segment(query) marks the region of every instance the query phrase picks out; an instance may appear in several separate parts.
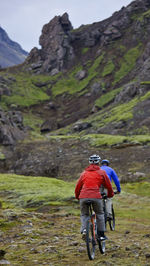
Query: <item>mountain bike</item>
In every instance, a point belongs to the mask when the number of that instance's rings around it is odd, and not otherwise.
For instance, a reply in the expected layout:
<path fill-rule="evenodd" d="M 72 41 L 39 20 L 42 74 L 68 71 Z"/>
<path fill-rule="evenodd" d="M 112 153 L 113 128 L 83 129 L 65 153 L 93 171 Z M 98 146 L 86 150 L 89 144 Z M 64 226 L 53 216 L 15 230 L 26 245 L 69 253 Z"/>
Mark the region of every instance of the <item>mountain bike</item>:
<path fill-rule="evenodd" d="M 101 254 L 104 254 L 105 250 L 105 240 L 103 240 L 103 238 L 97 236 L 97 230 L 96 215 L 93 210 L 92 203 L 90 200 L 87 203 L 89 207 L 89 215 L 90 217 L 87 222 L 86 227 L 86 244 L 88 256 L 90 260 L 93 260 L 95 256 L 95 249 L 98 242 L 99 249 Z"/>
<path fill-rule="evenodd" d="M 103 200 L 104 215 L 105 219 L 105 228 L 107 227 L 107 223 L 108 223 L 111 231 L 114 231 L 115 229 L 115 214 L 113 205 L 112 203 L 112 207 L 111 214 L 112 212 L 112 217 L 107 217 L 106 206 L 107 196 L 105 192 L 104 192 L 102 193 L 101 193 Z M 114 191 L 114 194 L 117 194 L 117 191 Z"/>

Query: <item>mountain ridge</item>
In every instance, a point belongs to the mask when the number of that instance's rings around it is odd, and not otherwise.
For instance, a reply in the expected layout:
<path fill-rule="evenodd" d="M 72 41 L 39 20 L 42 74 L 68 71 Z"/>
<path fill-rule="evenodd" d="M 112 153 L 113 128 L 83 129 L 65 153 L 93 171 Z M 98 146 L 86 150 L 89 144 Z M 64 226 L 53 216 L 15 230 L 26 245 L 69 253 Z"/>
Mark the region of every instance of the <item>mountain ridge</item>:
<path fill-rule="evenodd" d="M 5 30 L 1 27 L 0 28 L 0 64 L 2 68 L 3 68 L 19 64 L 23 62 L 27 56 L 28 54 L 25 50 L 24 51 L 18 43 L 11 40 Z"/>

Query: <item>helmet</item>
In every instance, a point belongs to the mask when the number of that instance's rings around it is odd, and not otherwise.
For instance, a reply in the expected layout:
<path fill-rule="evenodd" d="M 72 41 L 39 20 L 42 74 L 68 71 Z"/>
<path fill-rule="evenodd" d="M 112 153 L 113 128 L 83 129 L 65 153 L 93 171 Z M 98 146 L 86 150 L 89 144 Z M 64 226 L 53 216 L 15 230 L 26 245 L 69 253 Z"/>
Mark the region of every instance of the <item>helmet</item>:
<path fill-rule="evenodd" d="M 108 166 L 110 164 L 109 160 L 105 159 L 101 161 L 102 166 L 104 164 L 106 164 Z"/>
<path fill-rule="evenodd" d="M 98 164 L 99 163 L 101 159 L 99 155 L 93 154 L 95 155 L 90 156 L 89 159 L 89 163 L 92 164 Z"/>

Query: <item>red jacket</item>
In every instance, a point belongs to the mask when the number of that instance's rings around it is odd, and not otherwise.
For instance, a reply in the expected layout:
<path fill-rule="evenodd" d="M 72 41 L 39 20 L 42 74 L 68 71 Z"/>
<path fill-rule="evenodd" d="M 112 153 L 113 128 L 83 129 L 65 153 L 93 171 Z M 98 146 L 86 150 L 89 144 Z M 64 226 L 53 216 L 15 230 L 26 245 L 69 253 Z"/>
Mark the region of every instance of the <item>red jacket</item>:
<path fill-rule="evenodd" d="M 76 185 L 75 190 L 75 195 L 76 199 L 87 198 L 102 198 L 100 191 L 100 188 L 102 184 L 108 191 L 108 197 L 113 197 L 114 194 L 111 183 L 109 179 L 109 178 L 104 170 L 101 170 L 99 166 L 92 164 L 88 166 L 81 175 Z"/>

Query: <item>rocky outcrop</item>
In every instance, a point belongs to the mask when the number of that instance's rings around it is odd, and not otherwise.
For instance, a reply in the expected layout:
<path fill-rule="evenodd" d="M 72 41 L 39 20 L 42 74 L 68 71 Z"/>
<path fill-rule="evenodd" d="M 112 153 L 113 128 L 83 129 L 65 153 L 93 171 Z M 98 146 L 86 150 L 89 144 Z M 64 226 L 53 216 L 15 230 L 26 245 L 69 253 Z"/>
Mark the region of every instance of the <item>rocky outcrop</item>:
<path fill-rule="evenodd" d="M 5 145 L 14 145 L 17 140 L 23 139 L 24 135 L 25 137 L 23 122 L 23 118 L 21 112 L 17 111 L 14 111 L 4 112 L 1 108 L 0 113 L 0 144 Z"/>
<path fill-rule="evenodd" d="M 74 57 L 74 53 L 73 49 L 71 45 L 71 40 L 70 31 L 72 30 L 72 26 L 68 18 L 68 14 L 66 13 L 62 15 L 64 16 L 56 16 L 47 24 L 43 27 L 39 42 L 42 48 L 39 50 L 35 47 L 30 53 L 27 61 L 30 62 L 36 61 L 36 65 L 30 67 L 34 68 L 33 69 L 37 68 L 41 68 L 42 73 L 43 72 L 50 72 L 53 74 L 52 75 L 57 73 L 66 67 L 66 61 L 68 66 L 69 62 L 71 62 Z"/>
<path fill-rule="evenodd" d="M 79 56 L 82 57 L 81 50 L 83 48 L 88 48 L 103 47 L 114 41 L 123 37 L 127 30 L 131 25 L 133 23 L 135 14 L 146 12 L 150 6 L 149 0 L 143 0 L 145 1 L 137 0 L 139 1 L 134 1 L 129 5 L 125 8 L 124 6 L 120 11 L 114 13 L 111 17 L 103 21 L 91 24 L 92 25 L 82 25 L 77 29 L 73 30 L 72 26 L 67 13 L 65 13 L 61 16 L 55 16 L 48 24 L 44 25 L 39 41 L 42 49 L 33 48 L 30 53 L 27 62 L 31 64 L 31 69 L 37 72 L 47 72 L 53 75 L 57 74 L 60 71 L 67 69 L 75 63 Z M 143 38 L 143 23 L 146 23 L 146 20 L 138 20 L 133 24 L 134 31 L 139 39 Z M 134 43 L 134 35 L 129 42 Z"/>

